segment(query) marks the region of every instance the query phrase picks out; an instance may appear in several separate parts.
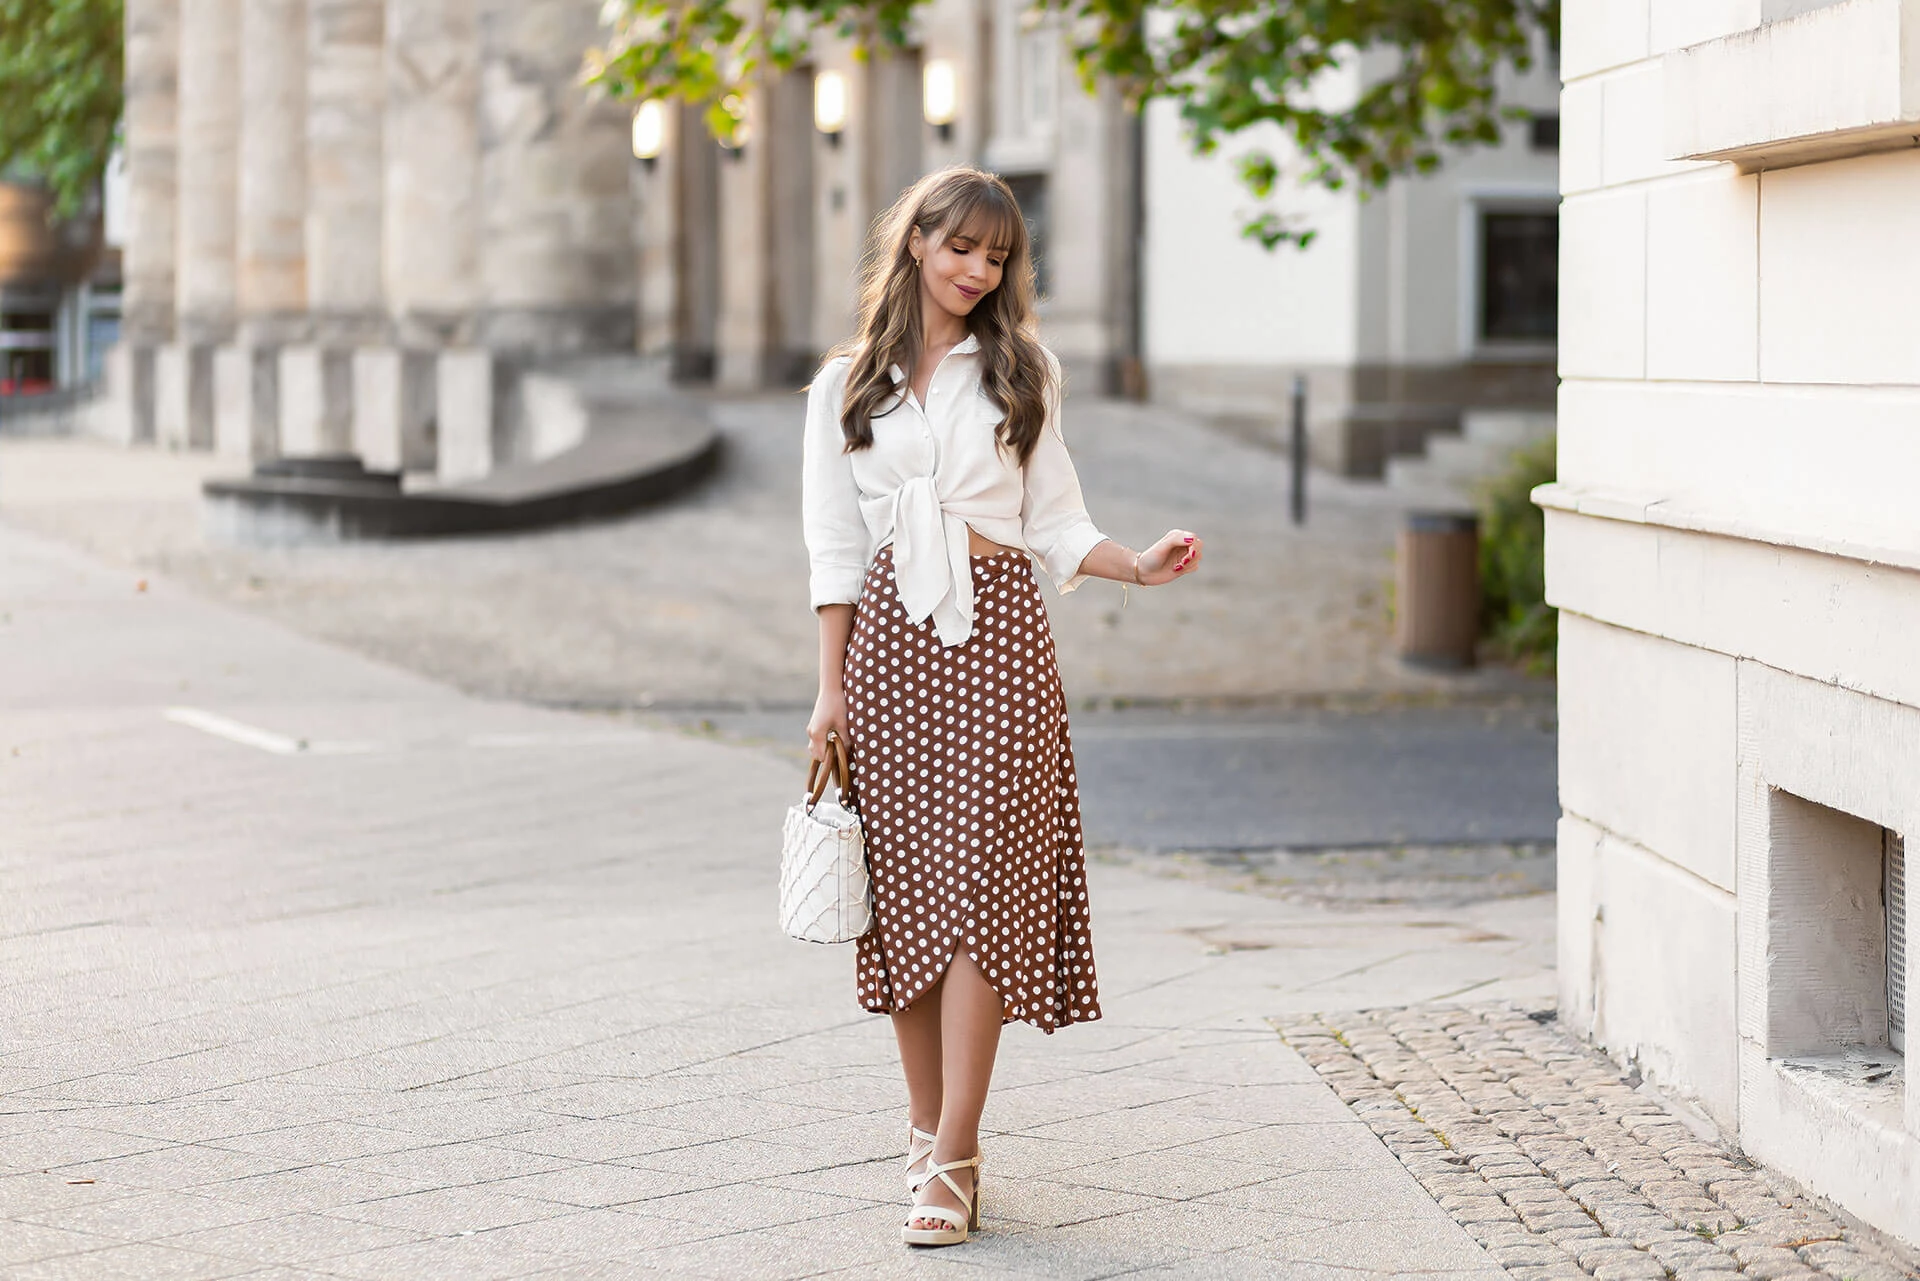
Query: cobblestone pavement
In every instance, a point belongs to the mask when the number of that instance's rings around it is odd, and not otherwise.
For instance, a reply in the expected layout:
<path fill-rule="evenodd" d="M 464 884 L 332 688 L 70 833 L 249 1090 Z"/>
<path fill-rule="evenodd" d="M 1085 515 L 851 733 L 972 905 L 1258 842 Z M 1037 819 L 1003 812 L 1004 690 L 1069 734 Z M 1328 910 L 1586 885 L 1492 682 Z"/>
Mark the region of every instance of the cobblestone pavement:
<path fill-rule="evenodd" d="M 207 547 L 200 537 L 198 482 L 235 469 L 231 461 L 119 449 L 87 441 L 0 441 L 0 519 L 59 538 L 122 565 L 168 575 L 200 592 L 479 694 L 576 707 L 812 705 L 817 642 L 799 526 L 800 397 L 713 402 L 729 449 L 720 477 L 695 493 L 621 521 L 512 537 L 264 550 Z M 1161 407 L 1072 398 L 1067 425 L 1094 518 L 1116 537 L 1139 544 L 1181 524 L 1209 538 L 1205 572 L 1171 590 L 1133 591 L 1126 606 L 1116 585 L 1096 581 L 1049 606 L 1069 695 L 1078 703 L 1115 697 L 1277 699 L 1361 692 L 1420 698 L 1546 687 L 1493 671 L 1461 678 L 1406 671 L 1391 656 L 1387 601 L 1393 538 L 1406 497 L 1381 486 L 1313 475 L 1311 520 L 1303 530 L 1287 523 L 1285 461 Z"/>
<path fill-rule="evenodd" d="M 887 1024 L 854 1008 L 847 952 L 789 942 L 772 927 L 774 835 L 799 775 L 774 754 L 593 717 L 477 699 L 41 540 L 0 528 L 0 1274 L 12 1281 L 94 1278 L 357 1278 L 1208 1277 L 1497 1279 L 1501 1271 L 1264 1021 L 1273 1014 L 1474 995 L 1538 1004 L 1552 993 L 1552 904 L 1544 894 L 1437 909 L 1423 903 L 1328 909 L 1101 861 L 1090 872 L 1106 1019 L 1052 1036 L 1009 1030 L 986 1123 L 986 1234 L 961 1250 L 914 1256 L 898 1244 L 903 1114 Z"/>
<path fill-rule="evenodd" d="M 1443 1207 L 1519 1281 L 1591 1277 L 1604 1281 L 1705 1281 L 1734 1274 L 1777 1281 L 1830 1277 L 1864 1281 L 1895 1281 L 1916 1276 L 1916 1257 L 1788 1187 L 1719 1144 L 1634 1086 L 1614 1065 L 1513 1003 L 1338 1012 L 1283 1023 L 1283 1035 L 1372 1129 Z"/>

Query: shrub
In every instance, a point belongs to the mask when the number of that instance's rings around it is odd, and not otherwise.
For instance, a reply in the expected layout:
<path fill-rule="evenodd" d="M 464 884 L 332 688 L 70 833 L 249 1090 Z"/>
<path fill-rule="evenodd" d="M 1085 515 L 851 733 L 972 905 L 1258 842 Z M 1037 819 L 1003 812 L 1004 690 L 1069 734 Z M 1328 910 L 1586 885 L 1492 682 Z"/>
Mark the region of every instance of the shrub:
<path fill-rule="evenodd" d="M 1544 586 L 1544 513 L 1530 499 L 1532 489 L 1556 478 L 1556 440 L 1550 435 L 1515 452 L 1506 469 L 1481 487 L 1477 502 L 1481 520 L 1479 552 L 1482 587 L 1482 632 L 1496 655 L 1522 664 L 1532 673 L 1553 673 L 1557 642 L 1557 612 L 1545 602 Z"/>

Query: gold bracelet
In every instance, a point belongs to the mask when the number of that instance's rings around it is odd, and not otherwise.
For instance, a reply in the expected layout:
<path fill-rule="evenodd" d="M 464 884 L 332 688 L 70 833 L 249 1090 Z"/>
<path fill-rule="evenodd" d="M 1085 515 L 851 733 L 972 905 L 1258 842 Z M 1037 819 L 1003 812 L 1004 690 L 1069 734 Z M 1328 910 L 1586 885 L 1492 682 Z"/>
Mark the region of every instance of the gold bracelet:
<path fill-rule="evenodd" d="M 1143 552 L 1137 551 L 1133 562 L 1134 585 L 1144 585 L 1140 575 L 1140 559 Z"/>

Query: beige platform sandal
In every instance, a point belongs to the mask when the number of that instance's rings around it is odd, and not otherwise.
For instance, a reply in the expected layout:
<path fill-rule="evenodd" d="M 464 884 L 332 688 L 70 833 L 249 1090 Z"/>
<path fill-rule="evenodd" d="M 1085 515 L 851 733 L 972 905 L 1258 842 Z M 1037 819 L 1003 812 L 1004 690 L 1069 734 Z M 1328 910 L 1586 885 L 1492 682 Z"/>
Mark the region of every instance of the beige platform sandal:
<path fill-rule="evenodd" d="M 923 1168 L 930 1160 L 937 1135 L 910 1125 L 910 1135 L 906 1165 L 906 1185 L 910 1195 L 917 1194 L 928 1177 Z"/>
<path fill-rule="evenodd" d="M 946 1185 L 956 1198 L 968 1203 L 965 1213 L 939 1205 L 915 1204 L 902 1228 L 902 1242 L 916 1246 L 946 1246 L 965 1243 L 971 1230 L 980 1228 L 980 1156 L 968 1160 L 929 1165 L 922 1186 L 936 1178 Z M 974 1170 L 974 1185 L 970 1200 L 948 1175 L 949 1171 L 970 1167 Z M 949 1226 L 933 1229 L 918 1229 L 911 1226 L 917 1219 L 939 1219 Z"/>

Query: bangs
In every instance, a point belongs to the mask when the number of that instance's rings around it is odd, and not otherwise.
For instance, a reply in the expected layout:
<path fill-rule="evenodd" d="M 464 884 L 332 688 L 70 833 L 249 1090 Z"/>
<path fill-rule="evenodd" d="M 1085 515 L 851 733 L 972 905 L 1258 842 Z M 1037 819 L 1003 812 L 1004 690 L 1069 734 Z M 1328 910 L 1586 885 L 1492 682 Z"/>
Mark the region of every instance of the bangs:
<path fill-rule="evenodd" d="M 1012 257 L 1025 254 L 1028 242 L 1027 227 L 1017 208 L 989 188 L 984 188 L 962 206 L 955 209 L 949 239 L 964 238 L 984 247 L 990 252 L 998 251 Z"/>

